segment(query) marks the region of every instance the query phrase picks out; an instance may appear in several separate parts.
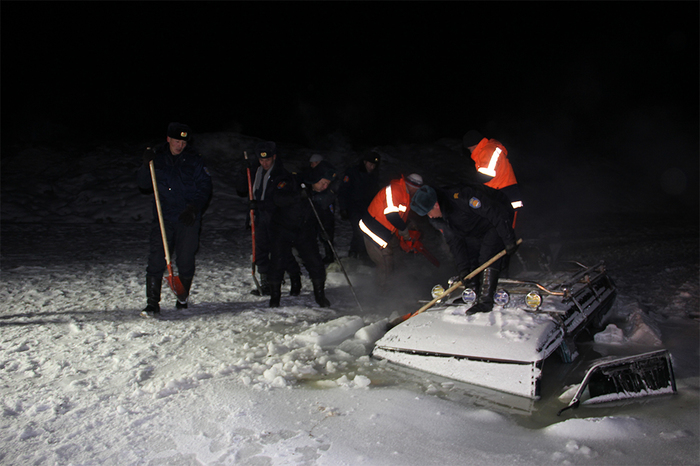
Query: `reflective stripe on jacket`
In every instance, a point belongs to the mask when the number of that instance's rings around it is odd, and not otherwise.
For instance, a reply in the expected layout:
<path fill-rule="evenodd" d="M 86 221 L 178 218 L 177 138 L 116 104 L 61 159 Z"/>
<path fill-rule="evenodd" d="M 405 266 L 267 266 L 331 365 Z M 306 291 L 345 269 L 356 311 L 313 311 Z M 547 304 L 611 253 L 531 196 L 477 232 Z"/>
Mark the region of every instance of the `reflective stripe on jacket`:
<path fill-rule="evenodd" d="M 393 234 L 400 230 L 404 230 L 408 227 L 406 222 L 410 209 L 410 196 L 406 187 L 405 180 L 402 175 L 400 179 L 392 180 L 389 185 L 377 193 L 359 224 L 361 230 L 363 231 L 383 248 L 387 245 Z"/>
<path fill-rule="evenodd" d="M 484 184 L 495 189 L 500 189 L 517 183 L 512 167 L 507 157 L 507 150 L 498 140 L 484 138 L 477 145 L 472 152 L 471 157 L 475 163 L 477 171 L 491 177 L 491 180 Z"/>

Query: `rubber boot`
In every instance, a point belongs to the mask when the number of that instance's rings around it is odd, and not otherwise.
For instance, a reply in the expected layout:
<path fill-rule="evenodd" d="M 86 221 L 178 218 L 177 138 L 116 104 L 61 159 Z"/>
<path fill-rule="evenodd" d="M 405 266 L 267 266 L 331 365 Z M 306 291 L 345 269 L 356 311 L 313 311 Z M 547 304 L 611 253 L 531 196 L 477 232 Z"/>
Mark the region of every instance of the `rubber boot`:
<path fill-rule="evenodd" d="M 280 306 L 281 292 L 281 282 L 269 282 L 269 294 L 270 296 L 269 307 L 275 308 Z"/>
<path fill-rule="evenodd" d="M 270 295 L 270 284 L 268 280 L 267 274 L 260 273 L 260 287 L 262 291 L 262 295 Z M 251 294 L 258 296 L 262 296 L 257 288 L 253 290 L 252 289 Z"/>
<path fill-rule="evenodd" d="M 498 279 L 500 274 L 500 270 L 495 268 L 487 268 L 482 273 L 480 277 L 480 285 L 476 303 L 468 310 L 469 314 L 481 312 L 489 312 L 492 310 L 494 302 L 493 298 L 498 284 Z"/>
<path fill-rule="evenodd" d="M 188 298 L 193 278 L 194 277 L 185 277 L 179 276 L 180 280 L 183 286 L 185 293 L 177 296 L 176 309 L 186 309 L 188 306 Z"/>
<path fill-rule="evenodd" d="M 297 275 L 290 275 L 291 286 L 290 289 L 290 295 L 293 296 L 299 296 L 301 291 L 302 286 L 301 281 L 301 277 L 298 273 Z"/>
<path fill-rule="evenodd" d="M 324 291 L 325 283 L 325 279 L 312 279 L 313 288 L 315 300 L 320 307 L 330 307 L 330 302 L 325 296 L 325 289 Z"/>
<path fill-rule="evenodd" d="M 162 281 L 163 281 L 162 277 L 147 276 L 146 281 L 146 286 L 147 306 L 141 312 L 142 316 L 152 317 L 157 315 L 160 311 L 159 305 L 161 293 Z"/>

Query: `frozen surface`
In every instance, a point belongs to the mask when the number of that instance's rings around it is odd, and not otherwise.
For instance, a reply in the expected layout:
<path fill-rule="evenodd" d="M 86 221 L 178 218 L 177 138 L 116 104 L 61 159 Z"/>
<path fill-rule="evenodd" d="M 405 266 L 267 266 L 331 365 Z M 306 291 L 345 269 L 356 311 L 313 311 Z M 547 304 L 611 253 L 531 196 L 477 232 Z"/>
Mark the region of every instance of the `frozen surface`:
<path fill-rule="evenodd" d="M 213 174 L 215 194 L 205 218 L 190 309 L 175 311 L 175 299 L 164 290 L 162 320 L 147 320 L 138 315 L 145 304 L 144 281 L 151 204 L 135 187 L 135 171 L 140 161 L 138 146 L 108 145 L 54 149 L 43 146 L 24 146 L 2 157 L 2 253 L 0 298 L 0 463 L 10 465 L 74 464 L 79 465 L 203 464 L 288 465 L 454 465 L 466 463 L 483 465 L 580 464 L 699 464 L 698 225 L 694 219 L 625 213 L 612 192 L 607 212 L 592 213 L 539 206 L 521 217 L 520 235 L 558 253 L 559 259 L 592 263 L 604 258 L 619 293 L 603 332 L 579 347 L 583 359 L 666 347 L 672 352 L 679 393 L 615 405 L 584 406 L 556 417 L 566 401 L 558 398 L 577 378 L 550 377 L 544 397 L 524 412 L 513 409 L 499 395 L 395 367 L 369 357 L 373 342 L 382 335 L 388 319 L 416 310 L 436 282 L 444 283 L 456 272 L 437 235 L 426 234 L 426 245 L 444 264 L 437 270 L 421 256 L 405 256 L 395 284 L 396 292 L 380 294 L 374 287 L 373 269 L 346 259 L 345 266 L 362 305 L 362 314 L 340 269 L 330 269 L 327 285 L 331 309 L 316 308 L 308 278 L 304 277 L 301 297 L 290 297 L 284 284 L 281 308 L 269 309 L 266 299 L 251 295 L 250 232 L 243 227 L 247 205 L 234 191 L 231 178 L 242 165 L 242 152 L 255 140 L 233 133 L 202 135 L 199 140 Z M 384 147 L 383 177 L 416 170 L 432 183 L 442 183 L 459 174 L 459 141 L 446 140 L 429 146 Z M 344 257 L 349 240 L 349 226 L 338 218 L 337 250 Z M 339 149 L 324 154 L 340 168 L 347 167 L 355 154 Z M 301 167 L 310 154 L 300 149 L 284 149 L 288 165 Z M 557 205 L 568 201 L 564 180 L 557 180 Z M 17 168 L 28 164 L 41 168 L 29 176 Z M 575 196 L 586 195 L 578 177 Z M 503 336 L 517 340 L 517 331 Z"/>

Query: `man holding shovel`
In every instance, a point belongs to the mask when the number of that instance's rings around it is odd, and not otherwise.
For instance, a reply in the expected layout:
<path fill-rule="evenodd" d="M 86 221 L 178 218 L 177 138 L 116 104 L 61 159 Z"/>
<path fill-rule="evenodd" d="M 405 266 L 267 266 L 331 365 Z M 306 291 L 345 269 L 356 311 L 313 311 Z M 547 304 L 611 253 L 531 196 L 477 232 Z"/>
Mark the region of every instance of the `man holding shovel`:
<path fill-rule="evenodd" d="M 461 185 L 436 189 L 424 184 L 411 199 L 411 209 L 420 216 L 428 215 L 431 224 L 442 233 L 454 258 L 459 271 L 459 279 L 467 286 L 474 286 L 466 279 L 479 263 L 483 263 L 500 251 L 505 249 L 507 255 L 512 255 L 517 249 L 518 245 L 512 225 L 514 212 L 509 200 L 502 192 L 482 185 Z M 493 307 L 493 297 L 496 290 L 501 269 L 502 257 L 483 270 L 475 283 L 477 290 L 477 299 L 474 305 L 469 309 L 469 313 L 490 312 Z"/>
<path fill-rule="evenodd" d="M 147 148 L 143 156 L 143 164 L 138 171 L 138 185 L 142 190 L 154 192 L 154 220 L 152 224 L 150 236 L 150 250 L 146 275 L 146 287 L 147 305 L 141 315 L 154 316 L 160 312 L 159 306 L 163 274 L 168 270 L 168 283 L 177 296 L 176 308 L 186 308 L 190 289 L 195 271 L 195 254 L 198 248 L 202 214 L 211 198 L 212 190 L 212 182 L 203 158 L 188 144 L 191 139 L 191 129 L 186 125 L 175 122 L 169 124 L 165 143 L 153 148 Z M 174 276 L 170 262 L 170 255 L 174 253 L 179 276 Z"/>

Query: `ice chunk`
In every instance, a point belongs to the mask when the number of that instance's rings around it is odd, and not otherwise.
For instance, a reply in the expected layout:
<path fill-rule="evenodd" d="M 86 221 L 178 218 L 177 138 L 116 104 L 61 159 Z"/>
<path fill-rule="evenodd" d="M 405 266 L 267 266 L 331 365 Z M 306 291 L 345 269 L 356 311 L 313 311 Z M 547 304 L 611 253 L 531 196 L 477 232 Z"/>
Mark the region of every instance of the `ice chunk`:
<path fill-rule="evenodd" d="M 315 325 L 296 336 L 297 340 L 310 344 L 316 344 L 322 347 L 337 345 L 354 334 L 365 324 L 360 316 L 344 316 L 333 320 Z"/>

